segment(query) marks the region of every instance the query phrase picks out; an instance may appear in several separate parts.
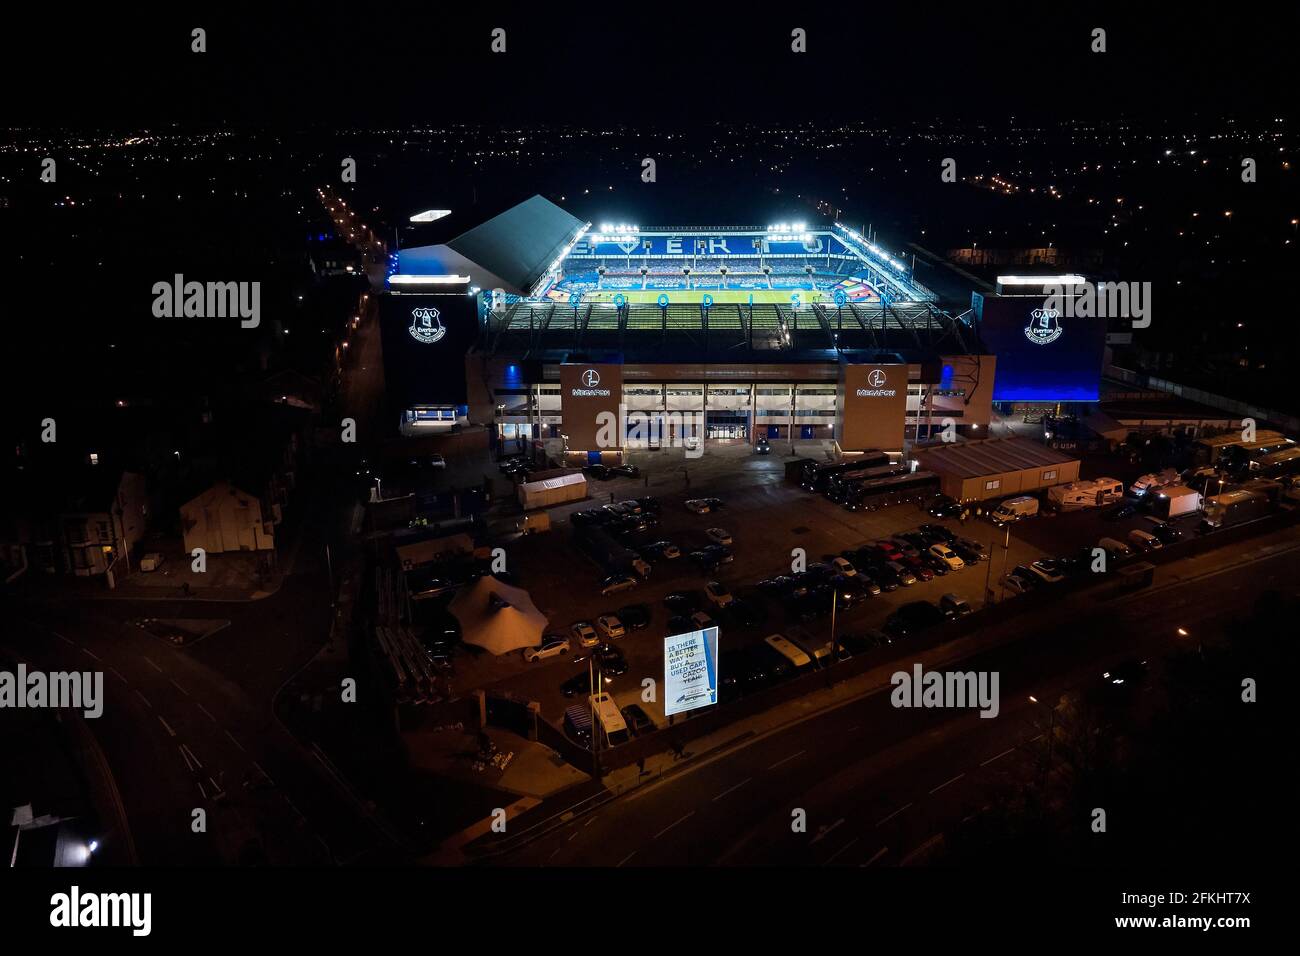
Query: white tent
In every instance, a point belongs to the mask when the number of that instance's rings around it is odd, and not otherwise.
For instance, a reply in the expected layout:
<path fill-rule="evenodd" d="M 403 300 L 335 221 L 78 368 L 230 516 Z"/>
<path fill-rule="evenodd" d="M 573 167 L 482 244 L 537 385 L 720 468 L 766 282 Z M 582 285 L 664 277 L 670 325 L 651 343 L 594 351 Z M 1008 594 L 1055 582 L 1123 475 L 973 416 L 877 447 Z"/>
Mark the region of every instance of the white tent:
<path fill-rule="evenodd" d="M 464 643 L 482 647 L 497 655 L 540 644 L 548 620 L 535 606 L 526 590 L 507 585 L 490 576 L 484 576 L 460 592 L 450 603 L 449 609 L 461 625 Z"/>

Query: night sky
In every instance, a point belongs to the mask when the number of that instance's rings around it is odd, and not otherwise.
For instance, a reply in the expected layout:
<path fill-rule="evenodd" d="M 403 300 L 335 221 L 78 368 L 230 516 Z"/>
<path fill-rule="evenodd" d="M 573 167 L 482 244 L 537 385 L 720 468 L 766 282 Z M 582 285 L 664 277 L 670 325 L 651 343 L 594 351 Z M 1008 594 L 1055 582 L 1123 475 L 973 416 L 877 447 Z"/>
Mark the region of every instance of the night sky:
<path fill-rule="evenodd" d="M 321 4 L 292 13 L 219 4 L 154 14 L 138 6 L 96 9 L 64 19 L 47 17 L 39 6 L 7 13 L 3 60 L 8 124 L 121 123 L 444 122 L 448 120 L 688 121 L 829 119 L 846 114 L 892 120 L 927 117 L 1004 120 L 1009 116 L 1168 116 L 1287 109 L 1295 88 L 1285 77 L 1300 20 L 1295 7 L 1234 12 L 1187 5 L 1092 5 L 1076 12 L 1042 4 L 824 5 L 790 5 L 780 17 L 760 13 L 758 4 L 544 5 L 515 13 L 496 5 L 490 14 L 452 4 L 408 5 L 406 13 L 362 4 Z M 189 32 L 196 25 L 208 29 L 208 53 L 191 55 Z M 495 25 L 507 29 L 507 54 L 491 54 L 488 36 Z M 790 30 L 807 29 L 809 53 L 791 54 Z M 1091 29 L 1106 27 L 1108 53 L 1090 53 Z"/>

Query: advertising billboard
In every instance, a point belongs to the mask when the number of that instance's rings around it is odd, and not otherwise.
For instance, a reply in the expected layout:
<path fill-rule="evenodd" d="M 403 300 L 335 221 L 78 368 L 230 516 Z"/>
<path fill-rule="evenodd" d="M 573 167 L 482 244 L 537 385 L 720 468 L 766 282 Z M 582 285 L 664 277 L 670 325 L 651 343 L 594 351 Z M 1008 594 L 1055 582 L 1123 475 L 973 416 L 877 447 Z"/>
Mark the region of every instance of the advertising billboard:
<path fill-rule="evenodd" d="M 560 370 L 562 425 L 568 449 L 575 451 L 607 451 L 623 447 L 623 425 L 619 418 L 619 407 L 623 399 L 623 365 L 604 363 L 573 363 L 562 365 Z M 612 420 L 616 426 L 612 429 L 606 427 L 601 435 L 601 425 Z M 612 418 L 602 417 L 602 413 L 608 413 Z"/>
<path fill-rule="evenodd" d="M 904 441 L 909 366 L 904 364 L 853 364 L 845 362 L 840 367 L 835 435 L 842 450 L 853 451 L 876 449 L 888 451 L 902 448 Z"/>
<path fill-rule="evenodd" d="M 716 704 L 718 700 L 718 626 L 664 638 L 664 711 L 666 716 Z"/>
<path fill-rule="evenodd" d="M 982 298 L 980 334 L 985 346 L 998 358 L 992 397 L 994 401 L 1098 401 L 1106 335 L 1106 320 L 1102 318 L 1065 317 L 1060 310 L 1046 307 L 1046 299 L 1035 296 L 986 296 Z"/>

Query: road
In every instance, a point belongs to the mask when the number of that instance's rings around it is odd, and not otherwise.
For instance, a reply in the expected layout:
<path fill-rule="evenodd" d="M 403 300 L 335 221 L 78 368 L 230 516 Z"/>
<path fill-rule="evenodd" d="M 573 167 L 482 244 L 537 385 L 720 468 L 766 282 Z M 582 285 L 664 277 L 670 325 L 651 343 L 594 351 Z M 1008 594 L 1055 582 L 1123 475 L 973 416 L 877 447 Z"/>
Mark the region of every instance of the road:
<path fill-rule="evenodd" d="M 506 865 L 699 865 L 703 864 L 892 865 L 915 862 L 947 831 L 1020 781 L 1038 765 L 1035 746 L 1047 716 L 1046 706 L 1068 688 L 1097 680 L 1102 670 L 1120 658 L 1139 656 L 1155 660 L 1181 640 L 1176 628 L 1204 634 L 1239 617 L 1263 589 L 1293 583 L 1300 569 L 1300 544 L 1244 564 L 1225 564 L 1194 579 L 1177 581 L 1152 592 L 1074 615 L 1069 626 L 1040 627 L 1038 615 L 1013 622 L 1024 638 L 963 662 L 960 669 L 999 671 L 1002 707 L 997 719 L 981 719 L 970 711 L 894 709 L 886 692 L 876 693 L 739 746 L 602 805 L 493 862 Z M 795 833 L 790 823 L 796 809 L 807 813 L 806 832 Z"/>
<path fill-rule="evenodd" d="M 9 651 L 45 670 L 103 670 L 106 701 L 102 717 L 85 722 L 100 744 L 115 777 L 140 862 L 161 865 L 206 864 L 234 861 L 325 864 L 355 860 L 383 850 L 383 841 L 313 753 L 295 741 L 273 716 L 272 701 L 280 686 L 318 650 L 329 630 L 331 614 L 325 570 L 313 521 L 307 521 L 297 559 L 277 594 L 256 602 L 12 599 L 4 612 L 9 623 L 2 642 Z M 228 625 L 195 643 L 176 647 L 131 623 L 145 617 L 230 621 Z M 194 832 L 194 810 L 207 812 L 206 832 Z"/>

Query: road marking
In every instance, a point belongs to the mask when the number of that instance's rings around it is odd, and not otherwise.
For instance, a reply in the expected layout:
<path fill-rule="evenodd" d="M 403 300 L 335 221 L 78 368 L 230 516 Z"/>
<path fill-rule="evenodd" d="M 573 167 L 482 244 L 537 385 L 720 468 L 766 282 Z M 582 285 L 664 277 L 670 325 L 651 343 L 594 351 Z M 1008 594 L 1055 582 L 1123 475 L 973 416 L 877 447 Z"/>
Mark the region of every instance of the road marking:
<path fill-rule="evenodd" d="M 844 845 L 825 861 L 823 865 L 828 865 L 848 849 L 858 842 L 859 837 L 855 837 Z"/>
<path fill-rule="evenodd" d="M 163 673 L 162 668 L 157 665 L 151 658 L 146 655 L 142 655 L 143 659 L 159 673 Z"/>
<path fill-rule="evenodd" d="M 556 856 L 560 852 L 560 848 L 558 847 L 548 856 L 547 860 L 548 862 Z"/>
<path fill-rule="evenodd" d="M 888 852 L 888 847 L 882 847 L 872 858 L 862 865 L 863 867 L 870 866 L 882 857 Z"/>
<path fill-rule="evenodd" d="M 828 827 L 821 829 L 811 842 L 811 844 L 815 844 L 828 835 L 845 821 L 843 817 Z"/>
<path fill-rule="evenodd" d="M 593 814 L 587 821 L 584 825 L 584 828 L 588 827 L 594 823 L 597 817 Z"/>
<path fill-rule="evenodd" d="M 748 783 L 753 778 L 746 778 L 746 779 L 719 794 L 713 798 L 711 802 L 716 802 L 731 793 Z"/>
<path fill-rule="evenodd" d="M 855 725 L 851 727 L 849 727 L 847 732 L 851 733 L 859 729 L 861 725 Z"/>
<path fill-rule="evenodd" d="M 929 794 L 933 794 L 953 783 L 965 776 L 965 772 L 959 774 L 929 791 Z"/>
<path fill-rule="evenodd" d="M 207 794 L 206 790 L 203 786 L 202 781 L 196 779 L 196 783 L 202 795 L 205 800 L 207 799 Z"/>
<path fill-rule="evenodd" d="M 148 698 L 140 691 L 135 688 L 135 692 L 146 705 L 152 710 L 152 705 Z"/>
<path fill-rule="evenodd" d="M 571 842 L 579 835 L 579 831 L 575 830 L 570 836 L 566 842 Z"/>
<path fill-rule="evenodd" d="M 656 834 L 652 839 L 658 840 L 657 839 L 687 819 L 694 815 L 695 811 L 693 810 L 685 815 Z"/>
<path fill-rule="evenodd" d="M 877 826 L 880 826 L 892 819 L 911 807 L 914 804 L 910 802 L 909 803 L 900 808 L 878 822 Z"/>
<path fill-rule="evenodd" d="M 229 730 L 224 730 L 225 734 L 238 749 L 242 752 L 244 748 L 240 742 L 233 735 Z"/>
<path fill-rule="evenodd" d="M 128 683 L 121 673 L 114 667 L 110 666 L 109 671 L 116 677 L 124 683 Z"/>
<path fill-rule="evenodd" d="M 185 696 L 188 697 L 190 696 L 188 692 L 180 685 L 173 679 L 169 678 L 169 682 L 179 691 Z"/>
<path fill-rule="evenodd" d="M 202 764 L 186 744 L 180 744 L 179 748 L 188 765 L 193 760 L 192 770 L 197 769 L 202 769 Z"/>
<path fill-rule="evenodd" d="M 176 733 L 162 716 L 158 714 L 158 718 L 168 733 L 170 737 L 176 737 Z"/>
<path fill-rule="evenodd" d="M 617 864 L 616 868 L 622 867 L 625 864 L 638 852 L 634 850 L 630 853 Z"/>
<path fill-rule="evenodd" d="M 995 756 L 990 758 L 979 765 L 981 766 L 986 766 L 1006 755 L 1013 753 L 1015 749 L 1014 747 L 1007 749 Z"/>
<path fill-rule="evenodd" d="M 93 659 L 98 661 L 101 660 L 94 652 L 82 646 L 81 650 Z"/>
<path fill-rule="evenodd" d="M 1041 733 L 1030 739 L 1029 743 L 1042 739 L 1043 735 Z"/>
<path fill-rule="evenodd" d="M 65 636 L 56 632 L 50 632 L 55 634 L 58 638 L 71 646 L 76 647 L 77 645 L 72 641 Z"/>
<path fill-rule="evenodd" d="M 772 770 L 787 762 L 796 758 L 806 752 L 802 750 L 785 758 L 769 766 L 767 769 Z"/>
<path fill-rule="evenodd" d="M 215 723 L 217 723 L 216 719 L 204 706 L 201 702 L 196 702 L 196 705 L 201 712 L 211 720 Z"/>

